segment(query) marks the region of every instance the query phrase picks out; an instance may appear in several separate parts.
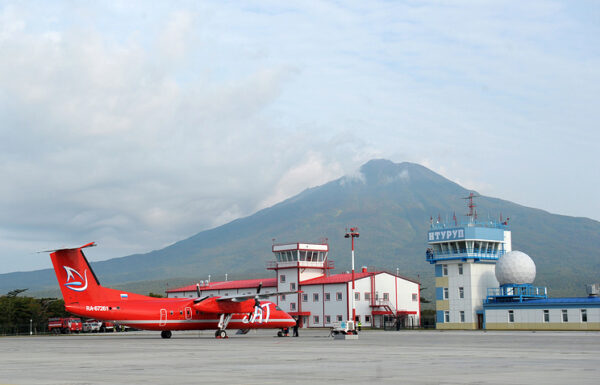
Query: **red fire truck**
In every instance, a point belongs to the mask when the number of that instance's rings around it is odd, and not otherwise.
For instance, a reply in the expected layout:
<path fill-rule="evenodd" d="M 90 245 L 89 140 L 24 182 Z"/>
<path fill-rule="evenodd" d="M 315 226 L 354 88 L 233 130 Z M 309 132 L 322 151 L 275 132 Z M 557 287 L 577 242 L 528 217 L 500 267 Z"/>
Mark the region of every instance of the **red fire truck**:
<path fill-rule="evenodd" d="M 51 333 L 56 334 L 61 334 L 78 333 L 82 331 L 82 323 L 80 318 L 68 317 L 70 318 L 48 318 L 48 328 Z"/>

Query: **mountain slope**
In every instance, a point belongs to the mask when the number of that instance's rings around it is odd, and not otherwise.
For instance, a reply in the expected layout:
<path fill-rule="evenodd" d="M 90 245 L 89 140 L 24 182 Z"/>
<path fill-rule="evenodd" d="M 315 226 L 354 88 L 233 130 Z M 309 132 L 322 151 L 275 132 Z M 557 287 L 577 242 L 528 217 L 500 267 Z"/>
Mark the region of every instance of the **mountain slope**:
<path fill-rule="evenodd" d="M 395 163 L 385 160 L 373 160 L 362 166 L 359 174 L 338 179 L 318 187 L 312 188 L 278 204 L 211 230 L 204 231 L 161 250 L 93 263 L 94 268 L 102 283 L 110 284 L 177 277 L 196 277 L 204 280 L 210 273 L 213 280 L 220 280 L 224 273 L 240 276 L 270 276 L 264 269 L 266 262 L 272 260 L 271 247 L 273 237 L 277 242 L 316 241 L 326 236 L 330 245 L 330 258 L 335 260 L 337 271 L 350 268 L 349 242 L 343 238 L 345 227 L 358 224 L 361 235 L 356 245 L 356 264 L 386 268 L 413 277 L 420 276 L 426 286 L 432 286 L 433 267 L 423 261 L 430 216 L 450 216 L 466 212 L 465 198 L 469 191 L 422 166 L 411 163 Z M 600 223 L 586 218 L 576 218 L 551 214 L 541 210 L 529 208 L 496 198 L 481 197 L 476 200 L 481 218 L 502 215 L 510 217 L 514 248 L 528 253 L 537 264 L 538 274 L 536 284 L 550 286 L 552 295 L 583 294 L 583 284 L 599 281 L 600 259 L 597 250 L 600 243 Z M 19 287 L 41 288 L 56 287 L 56 280 L 50 270 L 0 275 L 0 290 L 7 291 Z"/>

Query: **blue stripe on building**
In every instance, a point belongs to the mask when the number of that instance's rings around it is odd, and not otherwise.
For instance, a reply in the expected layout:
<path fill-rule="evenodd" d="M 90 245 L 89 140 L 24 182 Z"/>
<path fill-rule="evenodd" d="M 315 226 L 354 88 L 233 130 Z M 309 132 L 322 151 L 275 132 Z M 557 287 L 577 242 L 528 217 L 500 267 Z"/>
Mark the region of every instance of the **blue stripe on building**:
<path fill-rule="evenodd" d="M 443 288 L 441 287 L 436 287 L 436 300 L 443 300 Z"/>
<path fill-rule="evenodd" d="M 444 323 L 444 311 L 436 311 L 436 322 L 439 323 Z"/>

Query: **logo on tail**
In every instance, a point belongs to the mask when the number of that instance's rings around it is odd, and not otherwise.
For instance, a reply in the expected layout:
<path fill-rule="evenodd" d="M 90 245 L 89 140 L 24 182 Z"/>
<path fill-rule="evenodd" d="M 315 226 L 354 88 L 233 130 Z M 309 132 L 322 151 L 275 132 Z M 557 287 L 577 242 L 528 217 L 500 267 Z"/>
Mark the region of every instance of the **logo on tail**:
<path fill-rule="evenodd" d="M 67 281 L 64 285 L 68 288 L 74 291 L 81 292 L 86 290 L 88 285 L 87 278 L 87 270 L 84 270 L 84 274 L 83 276 L 73 268 L 67 266 L 63 266 L 67 274 Z M 76 280 L 74 274 L 79 277 L 80 281 Z"/>

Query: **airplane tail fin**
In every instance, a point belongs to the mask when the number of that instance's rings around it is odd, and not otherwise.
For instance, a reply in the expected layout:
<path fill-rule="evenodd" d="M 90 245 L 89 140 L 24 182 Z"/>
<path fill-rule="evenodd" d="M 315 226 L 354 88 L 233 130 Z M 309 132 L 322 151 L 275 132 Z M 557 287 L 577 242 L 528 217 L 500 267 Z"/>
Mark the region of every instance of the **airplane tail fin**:
<path fill-rule="evenodd" d="M 91 268 L 82 250 L 84 248 L 96 246 L 95 242 L 92 242 L 77 248 L 52 250 L 50 255 L 65 304 L 65 305 L 90 302 L 95 300 L 102 299 L 104 288 L 102 288 L 95 274 Z"/>

